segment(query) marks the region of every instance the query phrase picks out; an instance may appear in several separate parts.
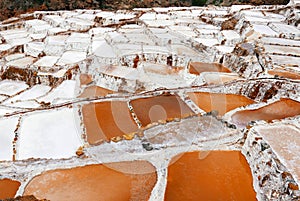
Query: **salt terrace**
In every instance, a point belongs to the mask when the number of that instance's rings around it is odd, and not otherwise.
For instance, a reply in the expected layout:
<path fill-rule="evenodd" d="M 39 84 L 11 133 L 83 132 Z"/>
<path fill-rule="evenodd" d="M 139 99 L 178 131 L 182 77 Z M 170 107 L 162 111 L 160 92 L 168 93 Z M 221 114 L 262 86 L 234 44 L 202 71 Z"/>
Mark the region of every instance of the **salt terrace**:
<path fill-rule="evenodd" d="M 292 0 L 287 6 L 264 6 L 234 5 L 230 7 L 185 7 L 120 10 L 115 12 L 96 10 L 85 10 L 44 12 L 38 11 L 3 21 L 0 25 L 1 82 L 0 89 L 0 199 L 18 196 L 34 195 L 37 199 L 58 200 L 152 200 L 276 200 L 295 201 L 300 199 L 300 149 L 300 23 L 300 4 Z"/>

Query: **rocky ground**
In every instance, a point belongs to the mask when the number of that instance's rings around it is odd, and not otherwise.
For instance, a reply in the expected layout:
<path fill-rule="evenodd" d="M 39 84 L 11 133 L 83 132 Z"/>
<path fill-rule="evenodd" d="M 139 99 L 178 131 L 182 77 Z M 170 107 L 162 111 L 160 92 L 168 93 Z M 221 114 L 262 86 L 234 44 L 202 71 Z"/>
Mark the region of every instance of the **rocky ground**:
<path fill-rule="evenodd" d="M 284 5 L 288 3 L 288 0 L 276 0 L 278 1 L 270 0 L 265 1 L 261 0 L 246 0 L 241 1 L 237 0 L 236 1 L 226 0 L 222 1 L 202 0 L 169 0 L 171 1 L 165 0 L 156 1 L 150 0 L 141 1 L 127 0 L 112 1 L 110 0 L 87 0 L 89 1 L 81 0 L 70 0 L 66 1 L 62 0 L 31 0 L 25 1 L 19 0 L 15 1 L 5 0 L 0 0 L 0 8 L 1 12 L 0 16 L 0 20 L 4 20 L 11 17 L 17 16 L 20 14 L 34 11 L 38 10 L 45 11 L 66 10 L 83 9 L 97 9 L 112 10 L 131 9 L 140 7 L 141 8 L 163 7 L 176 6 L 196 6 L 215 5 L 230 6 L 236 4 L 266 5 Z"/>

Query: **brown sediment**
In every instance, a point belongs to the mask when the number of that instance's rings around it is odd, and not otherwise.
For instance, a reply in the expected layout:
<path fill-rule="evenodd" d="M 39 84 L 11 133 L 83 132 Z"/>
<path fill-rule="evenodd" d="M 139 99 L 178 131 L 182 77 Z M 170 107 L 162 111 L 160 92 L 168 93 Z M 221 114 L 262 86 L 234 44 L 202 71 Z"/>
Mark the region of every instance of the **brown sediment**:
<path fill-rule="evenodd" d="M 192 101 L 200 107 L 200 108 L 206 112 L 211 112 L 209 111 L 216 110 L 220 115 L 224 115 L 227 112 L 236 108 L 254 103 L 254 101 L 245 97 L 241 95 L 231 94 L 207 93 L 209 92 L 195 92 L 193 93 L 188 93 L 188 94 Z"/>
<path fill-rule="evenodd" d="M 144 127 L 151 123 L 156 122 L 160 120 L 166 120 L 170 118 L 180 118 L 188 115 L 193 113 L 191 109 L 177 96 L 173 95 L 163 95 L 159 96 L 147 98 L 144 98 L 133 100 L 132 99 L 131 104 L 138 118 Z"/>
<path fill-rule="evenodd" d="M 0 199 L 2 199 L 11 198 L 15 196 L 17 191 L 18 191 L 19 187 L 22 184 L 19 182 L 14 180 L 8 179 L 3 179 L 1 180 L 0 181 Z"/>
<path fill-rule="evenodd" d="M 96 144 L 100 142 L 108 140 L 114 137 L 121 136 L 128 133 L 131 133 L 137 130 L 138 128 L 133 119 L 131 115 L 127 106 L 127 102 L 123 101 L 107 101 L 109 102 L 91 103 L 83 106 L 83 120 L 86 128 L 87 134 L 87 139 L 90 144 Z"/>
<path fill-rule="evenodd" d="M 91 83 L 92 82 L 93 82 L 92 76 L 88 74 L 80 74 L 80 84 L 82 85 L 86 85 Z"/>
<path fill-rule="evenodd" d="M 245 126 L 248 122 L 256 120 L 264 120 L 268 121 L 276 119 L 281 119 L 298 115 L 300 115 L 300 102 L 289 99 L 280 99 L 280 100 L 260 108 L 251 110 L 238 111 L 233 114 L 231 118 L 234 123 Z"/>
<path fill-rule="evenodd" d="M 203 72 L 223 72 L 230 73 L 231 71 L 226 67 L 221 64 L 217 63 L 212 63 L 194 62 L 190 62 L 189 65 L 189 71 L 190 73 L 198 75 L 202 73 Z"/>
<path fill-rule="evenodd" d="M 32 179 L 26 187 L 23 195 L 33 195 L 39 198 L 45 198 L 54 201 L 70 201 L 97 200 L 103 200 L 124 201 L 126 200 L 145 201 L 149 199 L 152 190 L 157 180 L 157 175 L 154 167 L 149 163 L 145 161 L 134 161 L 130 162 L 123 162 L 99 165 L 91 165 L 69 169 L 60 169 L 48 171 L 41 174 Z"/>
<path fill-rule="evenodd" d="M 106 96 L 106 95 L 114 93 L 114 92 L 108 89 L 103 88 L 98 86 L 90 86 L 86 88 L 85 88 L 83 92 L 80 94 L 79 98 L 81 98 L 96 97 L 101 96 Z"/>
<path fill-rule="evenodd" d="M 197 152 L 185 153 L 182 155 L 177 156 L 173 158 L 173 162 L 168 169 L 168 173 L 167 186 L 165 196 L 165 201 L 200 200 L 206 201 L 211 200 L 220 200 L 224 201 L 239 200 L 252 201 L 256 200 L 256 195 L 252 186 L 252 178 L 249 166 L 244 157 L 239 151 L 213 151 L 209 152 Z"/>
<path fill-rule="evenodd" d="M 283 69 L 277 68 L 276 69 L 270 70 L 269 69 L 268 74 L 272 75 L 276 76 L 274 75 L 280 76 L 285 78 L 294 79 L 300 79 L 300 74 L 298 73 L 291 72 Z"/>

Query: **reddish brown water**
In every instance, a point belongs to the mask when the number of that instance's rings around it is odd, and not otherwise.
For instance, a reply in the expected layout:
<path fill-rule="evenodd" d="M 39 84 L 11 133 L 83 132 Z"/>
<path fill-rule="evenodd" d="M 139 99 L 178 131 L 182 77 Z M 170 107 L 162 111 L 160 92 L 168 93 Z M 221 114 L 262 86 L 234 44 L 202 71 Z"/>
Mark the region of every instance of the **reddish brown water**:
<path fill-rule="evenodd" d="M 85 88 L 83 92 L 81 93 L 79 97 L 82 98 L 94 97 L 103 96 L 103 97 L 109 94 L 115 93 L 113 91 L 103 88 L 96 86 L 90 86 L 86 88 Z"/>
<path fill-rule="evenodd" d="M 192 101 L 197 104 L 200 108 L 206 112 L 210 112 L 210 111 L 214 110 L 218 111 L 220 115 L 224 115 L 225 113 L 238 107 L 245 106 L 254 103 L 254 101 L 243 96 L 242 95 L 228 94 L 211 93 L 205 92 L 197 92 L 195 93 L 190 93 L 188 94 Z"/>
<path fill-rule="evenodd" d="M 168 167 L 168 175 L 167 186 L 165 196 L 165 201 L 181 201 L 185 200 L 194 201 L 256 201 L 256 195 L 252 185 L 252 178 L 249 166 L 244 157 L 239 151 L 212 151 L 208 153 L 191 152 L 181 155 L 177 161 Z"/>
<path fill-rule="evenodd" d="M 255 120 L 266 120 L 268 121 L 276 119 L 281 119 L 298 115 L 300 115 L 300 102 L 295 101 L 290 99 L 281 99 L 281 100 L 265 106 L 258 109 L 250 110 L 239 111 L 233 114 L 232 117 L 233 122 L 234 122 L 239 125 L 245 125 L 249 122 Z"/>
<path fill-rule="evenodd" d="M 16 196 L 15 195 L 21 184 L 20 182 L 8 179 L 3 179 L 1 180 L 0 181 L 0 199 L 12 198 Z"/>
<path fill-rule="evenodd" d="M 136 131 L 138 127 L 133 120 L 128 108 L 126 102 L 118 101 L 107 101 L 109 102 L 91 103 L 83 106 L 83 119 L 86 129 L 88 142 L 91 144 L 96 144 L 102 141 L 111 139 L 113 137 L 121 136 L 124 134 L 130 133 Z"/>
<path fill-rule="evenodd" d="M 45 172 L 31 180 L 25 189 L 24 195 L 33 195 L 40 199 L 44 198 L 53 201 L 86 201 L 90 200 L 117 201 L 126 201 L 130 200 L 139 201 L 144 201 L 148 200 L 151 192 L 157 180 L 155 169 L 150 163 L 142 161 L 135 161 L 133 162 L 126 162 L 101 165 L 91 165 L 82 167 L 78 167 L 70 169 L 61 169 Z"/>
<path fill-rule="evenodd" d="M 169 118 L 179 118 L 187 115 L 192 113 L 191 109 L 178 97 L 174 95 L 170 95 L 168 96 L 159 96 L 147 98 L 138 99 L 131 101 L 131 103 L 138 118 L 141 122 L 143 126 L 145 126 L 151 123 L 156 122 L 159 120 L 165 120 Z"/>
<path fill-rule="evenodd" d="M 277 68 L 273 70 L 270 70 L 267 72 L 271 75 L 276 75 L 287 78 L 292 79 L 300 79 L 300 74 L 292 72 L 287 71 L 282 69 Z"/>
<path fill-rule="evenodd" d="M 217 63 L 212 63 L 194 62 L 190 62 L 189 67 L 189 71 L 190 73 L 199 75 L 200 74 L 203 72 L 228 72 L 226 73 L 232 72 L 229 69 L 221 64 Z"/>

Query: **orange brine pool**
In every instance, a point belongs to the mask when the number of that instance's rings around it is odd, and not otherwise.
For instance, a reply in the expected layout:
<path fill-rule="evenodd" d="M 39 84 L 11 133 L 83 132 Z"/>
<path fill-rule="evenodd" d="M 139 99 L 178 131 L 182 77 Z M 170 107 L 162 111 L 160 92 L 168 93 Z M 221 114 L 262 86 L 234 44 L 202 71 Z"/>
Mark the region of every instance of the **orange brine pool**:
<path fill-rule="evenodd" d="M 181 201 L 185 200 L 194 201 L 256 201 L 256 195 L 252 185 L 252 176 L 247 162 L 243 155 L 238 151 L 212 151 L 207 153 L 195 152 L 185 153 L 176 157 L 177 161 L 170 165 L 168 169 L 168 173 L 167 186 L 165 196 L 165 201 Z"/>
<path fill-rule="evenodd" d="M 217 63 L 212 63 L 194 62 L 190 62 L 189 65 L 189 71 L 190 73 L 198 75 L 202 73 L 203 72 L 221 72 L 230 73 L 231 71 L 226 67 L 221 64 Z"/>
<path fill-rule="evenodd" d="M 241 95 L 229 94 L 207 93 L 209 92 L 196 92 L 194 93 L 190 93 L 188 94 L 192 101 L 196 104 L 203 110 L 206 112 L 211 112 L 209 111 L 216 110 L 220 115 L 224 115 L 227 112 L 239 107 L 248 105 L 254 103 L 254 101 Z"/>
<path fill-rule="evenodd" d="M 92 81 L 93 83 L 93 79 L 91 75 L 87 74 L 80 74 L 80 78 L 79 76 L 80 81 L 80 85 L 86 85 L 91 83 Z"/>
<path fill-rule="evenodd" d="M 9 179 L 1 179 L 0 182 L 0 199 L 12 198 L 15 197 L 16 193 L 18 190 L 21 183 L 17 181 Z"/>
<path fill-rule="evenodd" d="M 114 137 L 121 136 L 125 134 L 131 133 L 137 130 L 138 128 L 132 117 L 125 101 L 105 101 L 107 102 L 91 103 L 83 106 L 82 112 L 83 114 L 83 122 L 84 122 L 87 134 L 87 139 L 90 144 L 96 144 L 100 142 L 108 140 Z"/>
<path fill-rule="evenodd" d="M 146 201 L 149 199 L 152 189 L 156 183 L 157 177 L 155 169 L 150 163 L 143 161 L 134 161 L 132 162 L 123 162 L 100 165 L 90 165 L 82 167 L 78 167 L 69 169 L 60 169 L 48 171 L 41 174 L 32 179 L 26 187 L 25 190 L 24 195 L 33 195 L 39 199 L 47 199 L 53 201 L 82 201 L 86 200 L 121 201 L 135 200 L 136 201 Z"/>
<path fill-rule="evenodd" d="M 165 120 L 169 118 L 178 118 L 186 116 L 193 113 L 191 109 L 177 96 L 173 95 L 162 95 L 160 96 L 152 97 L 148 98 L 144 98 L 138 99 L 131 101 L 131 105 L 133 106 L 134 111 L 144 127 L 151 123 L 156 122 L 160 120 Z"/>
<path fill-rule="evenodd" d="M 238 125 L 245 126 L 248 122 L 256 120 L 266 120 L 268 121 L 276 119 L 281 119 L 298 115 L 300 115 L 300 102 L 289 99 L 282 99 L 278 101 L 265 106 L 257 109 L 240 111 L 235 112 L 232 116 L 232 121 Z"/>
<path fill-rule="evenodd" d="M 103 96 L 103 97 L 109 94 L 115 93 L 113 91 L 97 86 L 90 86 L 86 88 L 85 88 L 83 92 L 81 93 L 79 97 L 81 98 L 85 98 L 94 97 Z"/>
<path fill-rule="evenodd" d="M 300 79 L 300 74 L 295 72 L 291 72 L 283 69 L 278 68 L 274 68 L 276 69 L 270 70 L 269 69 L 268 74 L 272 75 L 276 75 L 287 78 L 292 79 Z"/>

